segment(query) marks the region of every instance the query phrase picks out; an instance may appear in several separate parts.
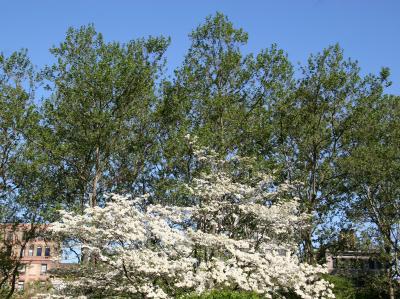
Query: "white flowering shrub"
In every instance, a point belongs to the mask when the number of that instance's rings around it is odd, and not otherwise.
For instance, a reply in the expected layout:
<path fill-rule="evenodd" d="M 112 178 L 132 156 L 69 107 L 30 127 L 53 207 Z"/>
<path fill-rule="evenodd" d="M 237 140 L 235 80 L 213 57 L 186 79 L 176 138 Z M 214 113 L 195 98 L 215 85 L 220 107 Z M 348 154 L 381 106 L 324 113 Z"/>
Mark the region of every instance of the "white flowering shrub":
<path fill-rule="evenodd" d="M 78 290 L 83 294 L 100 293 L 104 296 L 122 295 L 134 298 L 176 298 L 185 293 L 194 292 L 200 294 L 215 289 L 230 289 L 256 292 L 267 298 L 284 298 L 285 294 L 294 293 L 301 298 L 334 298 L 330 284 L 319 276 L 327 271 L 322 267 L 299 263 L 295 253 L 297 228 L 305 223 L 306 216 L 299 214 L 296 200 L 284 198 L 285 191 L 291 186 L 283 185 L 273 188 L 270 178 L 265 177 L 250 184 L 242 184 L 236 181 L 219 167 L 225 162 L 218 162 L 213 155 L 207 155 L 202 151 L 196 151 L 198 161 L 210 164 L 207 172 L 186 187 L 194 205 L 186 207 L 154 205 L 146 205 L 147 196 L 134 197 L 112 194 L 104 207 L 86 208 L 82 215 L 61 210 L 62 220 L 52 226 L 53 233 L 63 239 L 66 245 L 75 246 L 80 243 L 88 259 L 78 269 L 71 271 L 65 290 L 71 292 Z"/>

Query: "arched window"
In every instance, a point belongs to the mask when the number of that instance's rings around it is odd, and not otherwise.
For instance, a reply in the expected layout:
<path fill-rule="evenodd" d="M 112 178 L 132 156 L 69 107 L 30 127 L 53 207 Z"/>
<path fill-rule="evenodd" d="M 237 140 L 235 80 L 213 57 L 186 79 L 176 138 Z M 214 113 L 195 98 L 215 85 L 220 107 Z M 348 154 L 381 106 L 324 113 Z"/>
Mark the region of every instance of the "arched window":
<path fill-rule="evenodd" d="M 34 249 L 34 245 L 30 245 L 29 248 L 28 252 L 28 256 L 33 256 Z"/>
<path fill-rule="evenodd" d="M 42 247 L 40 246 L 37 247 L 37 252 L 36 256 L 41 256 L 42 254 Z"/>

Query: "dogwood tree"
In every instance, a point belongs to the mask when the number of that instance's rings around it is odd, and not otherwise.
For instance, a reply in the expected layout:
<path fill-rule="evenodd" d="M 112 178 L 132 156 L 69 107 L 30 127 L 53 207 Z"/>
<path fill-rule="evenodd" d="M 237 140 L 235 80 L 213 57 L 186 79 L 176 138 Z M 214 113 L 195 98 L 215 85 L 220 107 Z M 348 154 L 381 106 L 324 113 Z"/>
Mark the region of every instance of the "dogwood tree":
<path fill-rule="evenodd" d="M 204 150 L 196 150 L 197 162 L 209 165 L 201 176 L 185 187 L 193 204 L 189 206 L 169 206 L 148 204 L 148 195 L 137 197 L 112 194 L 104 207 L 87 207 L 83 214 L 61 211 L 62 219 L 53 225 L 53 233 L 64 240 L 65 245 L 73 247 L 79 243 L 89 259 L 73 271 L 66 282 L 68 292 L 78 291 L 82 294 L 125 295 L 136 298 L 175 298 L 187 292 L 202 293 L 209 290 L 225 288 L 257 292 L 268 298 L 279 298 L 291 293 L 297 294 L 300 298 L 334 298 L 330 284 L 318 275 L 327 271 L 322 267 L 299 263 L 295 253 L 295 240 L 298 227 L 304 225 L 307 215 L 299 214 L 296 199 L 285 198 L 290 185 L 273 186 L 271 177 L 263 176 L 245 184 L 237 181 L 223 169 L 226 162 L 217 160 L 213 154 L 206 154 Z"/>

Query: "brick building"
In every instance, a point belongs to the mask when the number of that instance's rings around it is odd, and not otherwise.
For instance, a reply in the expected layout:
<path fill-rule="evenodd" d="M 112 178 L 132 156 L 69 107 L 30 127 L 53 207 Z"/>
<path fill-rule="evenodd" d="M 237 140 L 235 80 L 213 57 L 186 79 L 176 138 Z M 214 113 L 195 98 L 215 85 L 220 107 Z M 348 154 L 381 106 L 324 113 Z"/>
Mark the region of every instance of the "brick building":
<path fill-rule="evenodd" d="M 11 248 L 10 253 L 16 259 L 20 258 L 19 276 L 16 283 L 18 291 L 23 289 L 26 283 L 34 281 L 48 281 L 50 277 L 48 273 L 49 270 L 58 267 L 60 262 L 59 255 L 60 247 L 56 242 L 42 237 L 38 237 L 27 240 L 27 236 L 32 230 L 31 225 L 26 224 L 22 224 L 15 227 L 8 225 L 3 225 L 0 233 L 4 239 L 2 243 L 5 244 Z M 42 233 L 45 232 L 48 226 L 42 225 L 36 229 Z"/>

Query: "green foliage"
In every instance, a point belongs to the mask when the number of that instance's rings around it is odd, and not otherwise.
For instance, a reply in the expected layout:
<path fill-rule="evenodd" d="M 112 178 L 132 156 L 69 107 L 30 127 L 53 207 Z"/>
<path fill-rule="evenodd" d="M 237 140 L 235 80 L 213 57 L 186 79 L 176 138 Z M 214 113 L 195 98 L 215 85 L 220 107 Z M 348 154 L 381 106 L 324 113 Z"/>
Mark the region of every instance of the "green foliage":
<path fill-rule="evenodd" d="M 388 290 L 387 285 L 388 285 L 387 278 L 383 275 L 375 275 L 350 276 L 348 277 L 336 275 L 324 275 L 324 279 L 335 285 L 333 291 L 337 299 L 364 299 L 385 298 L 389 298 Z M 398 287 L 395 287 L 395 291 L 398 292 Z"/>
<path fill-rule="evenodd" d="M 258 294 L 246 292 L 228 291 L 213 291 L 208 293 L 200 295 L 187 295 L 180 298 L 185 299 L 257 299 L 262 298 L 257 295 Z"/>
<path fill-rule="evenodd" d="M 146 180 L 158 158 L 155 153 L 158 127 L 152 113 L 157 102 L 156 91 L 156 84 L 163 65 L 163 55 L 170 41 L 163 38 L 153 38 L 133 40 L 125 44 L 104 41 L 102 34 L 97 32 L 93 25 L 88 25 L 77 29 L 69 28 L 65 39 L 58 47 L 54 47 L 50 50 L 57 60 L 53 66 L 47 67 L 43 74 L 48 83 L 47 87 L 52 92 L 51 97 L 43 103 L 43 142 L 46 146 L 46 151 L 52 154 L 51 168 L 55 170 L 53 184 L 59 186 L 52 195 L 76 208 L 81 208 L 87 201 L 92 205 L 101 200 L 101 193 L 114 191 L 135 193 L 140 187 L 142 192 L 146 192 Z"/>
<path fill-rule="evenodd" d="M 20 291 L 16 292 L 12 298 L 19 299 L 27 299 L 34 298 L 36 295 L 39 299 L 41 294 L 43 298 L 45 296 L 48 294 L 52 294 L 54 291 L 52 284 L 49 282 L 45 282 L 35 281 L 33 282 L 25 283 L 23 291 Z"/>
<path fill-rule="evenodd" d="M 356 299 L 356 288 L 353 282 L 350 278 L 334 275 L 325 275 L 324 278 L 334 285 L 334 287 L 333 291 L 337 299 Z"/>
<path fill-rule="evenodd" d="M 14 290 L 13 282 L 18 276 L 19 258 L 12 255 L 14 249 L 11 241 L 3 237 L 13 232 L 19 223 L 41 222 L 47 206 L 37 197 L 38 186 L 31 186 L 30 182 L 34 181 L 37 176 L 38 159 L 29 155 L 32 145 L 32 137 L 36 135 L 39 119 L 39 115 L 33 101 L 35 86 L 35 72 L 25 49 L 14 53 L 7 57 L 0 53 L 0 222 L 1 226 L 0 251 L 0 291 L 2 298 L 9 298 Z M 8 227 L 4 226 L 4 222 L 10 225 Z"/>
<path fill-rule="evenodd" d="M 384 299 L 386 298 L 390 298 L 389 293 L 388 284 L 389 286 L 387 275 L 366 275 L 356 279 L 355 283 L 358 285 L 356 299 L 371 299 L 380 298 Z M 399 286 L 397 281 L 392 281 L 393 285 L 395 298 L 399 298 L 400 290 Z"/>
<path fill-rule="evenodd" d="M 159 173 L 160 179 L 157 188 L 163 198 L 170 196 L 171 190 L 179 190 L 175 183 L 182 181 L 189 182 L 198 169 L 192 162 L 192 149 L 186 145 L 184 139 L 187 134 L 198 137 L 198 145 L 210 147 L 223 157 L 235 154 L 254 157 L 260 168 L 270 167 L 271 159 L 264 159 L 271 154 L 270 134 L 271 130 L 268 107 L 271 101 L 285 95 L 292 82 L 293 69 L 285 53 L 274 45 L 255 56 L 242 54 L 242 48 L 247 44 L 247 33 L 233 25 L 226 16 L 219 13 L 209 17 L 190 34 L 191 44 L 182 66 L 177 69 L 175 81 L 165 83 L 165 93 L 159 109 L 159 121 L 163 122 L 162 147 L 163 164 Z"/>
<path fill-rule="evenodd" d="M 381 261 L 386 267 L 385 271 L 390 278 L 385 280 L 386 287 L 393 288 L 397 283 L 393 283 L 394 273 L 398 273 L 399 265 L 398 260 L 400 253 L 399 243 L 400 197 L 400 165 L 399 161 L 400 153 L 400 98 L 395 96 L 375 96 L 362 99 L 357 107 L 353 116 L 354 130 L 345 137 L 350 140 L 347 154 L 340 165 L 346 175 L 345 180 L 348 195 L 347 202 L 349 208 L 347 212 L 351 220 L 357 223 L 368 223 L 366 230 L 372 236 L 372 241 L 381 254 Z"/>
<path fill-rule="evenodd" d="M 368 83 L 366 78 L 361 77 L 357 63 L 344 58 L 343 50 L 337 45 L 326 48 L 321 52 L 310 56 L 306 65 L 301 67 L 301 76 L 297 81 L 294 91 L 288 96 L 278 99 L 273 117 L 274 139 L 277 148 L 276 153 L 277 162 L 281 170 L 282 178 L 300 184 L 295 194 L 300 200 L 303 210 L 315 216 L 309 228 L 302 233 L 304 257 L 310 263 L 315 262 L 315 252 L 312 244 L 316 242 L 322 245 L 330 241 L 334 229 L 341 226 L 332 221 L 337 214 L 338 205 L 342 196 L 341 181 L 342 174 L 337 166 L 344 153 L 347 140 L 344 135 L 352 130 L 352 124 L 351 119 L 353 108 L 359 100 L 374 93 L 374 89 Z"/>
<path fill-rule="evenodd" d="M 378 249 L 382 262 L 394 266 L 386 268 L 390 279 L 369 283 L 376 290 L 380 284 L 386 290 L 393 286 L 394 273 L 399 273 L 400 169 L 400 97 L 385 94 L 385 88 L 390 85 L 388 68 L 383 68 L 379 74 L 363 76 L 357 62 L 346 58 L 340 45 L 330 46 L 318 53 L 311 55 L 306 63 L 296 70 L 284 51 L 273 45 L 256 53 L 244 54 L 249 35 L 241 28 L 237 28 L 223 13 L 210 16 L 189 35 L 191 43 L 182 63 L 171 80 L 164 76 L 165 54 L 170 40 L 162 37 L 132 40 L 125 43 L 109 42 L 91 25 L 68 29 L 64 40 L 50 50 L 56 61 L 37 75 L 24 49 L 7 56 L 0 54 L 0 223 L 50 222 L 58 217 L 57 210 L 61 207 L 80 211 L 85 204 L 102 204 L 103 194 L 108 192 L 131 193 L 149 193 L 151 201 L 179 203 L 187 199 L 182 184 L 190 182 L 202 166 L 194 162 L 193 149 L 186 141 L 187 135 L 197 136 L 199 146 L 207 146 L 225 159 L 236 154 L 251 158 L 252 164 L 246 172 L 246 178 L 259 169 L 272 169 L 279 181 L 288 181 L 298 186 L 292 196 L 298 197 L 303 211 L 313 215 L 309 226 L 298 236 L 303 259 L 311 263 L 324 256 L 324 250 L 334 244 L 343 226 L 363 227 L 364 248 Z M 336 283 L 337 296 L 352 298 L 352 285 L 342 277 L 331 277 Z M 2 278 L 15 268 L 2 252 L 3 268 Z M 44 101 L 34 97 L 38 82 L 47 89 Z M 315 250 L 315 244 L 319 244 L 319 252 Z M 223 292 L 219 296 L 229 296 Z"/>
<path fill-rule="evenodd" d="M 9 221 L 14 222 L 8 217 L 15 217 L 15 212 L 13 209 L 17 208 L 16 198 L 19 202 L 18 187 L 21 182 L 19 179 L 23 167 L 29 164 L 29 161 L 23 161 L 20 158 L 27 146 L 26 137 L 32 130 L 37 120 L 34 106 L 32 102 L 33 86 L 33 68 L 27 56 L 27 51 L 14 52 L 8 58 L 0 54 L 0 153 L 0 203 L 0 213 L 2 223 Z"/>

